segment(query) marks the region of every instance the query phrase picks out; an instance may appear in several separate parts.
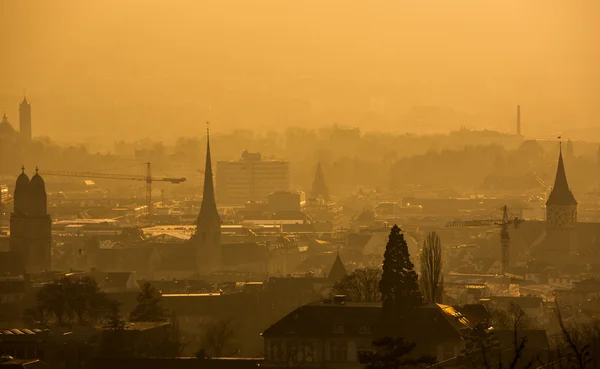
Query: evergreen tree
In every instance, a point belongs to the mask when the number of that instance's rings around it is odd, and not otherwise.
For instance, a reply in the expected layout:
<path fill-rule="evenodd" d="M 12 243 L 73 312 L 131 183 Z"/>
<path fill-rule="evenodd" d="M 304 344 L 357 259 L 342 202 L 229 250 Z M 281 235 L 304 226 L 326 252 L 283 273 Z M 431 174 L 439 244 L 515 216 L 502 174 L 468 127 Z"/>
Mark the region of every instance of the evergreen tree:
<path fill-rule="evenodd" d="M 420 265 L 420 283 L 424 299 L 429 302 L 438 303 L 442 303 L 443 291 L 442 255 L 442 248 L 440 239 L 436 232 L 430 232 L 425 239 L 421 252 Z"/>
<path fill-rule="evenodd" d="M 141 290 L 137 298 L 137 305 L 130 315 L 130 321 L 134 322 L 147 321 L 167 321 L 168 318 L 164 309 L 160 306 L 161 300 L 161 295 L 152 284 L 146 282 L 141 286 Z"/>
<path fill-rule="evenodd" d="M 422 296 L 418 284 L 418 275 L 414 270 L 414 266 L 410 259 L 408 247 L 403 234 L 398 226 L 394 225 L 391 230 L 384 255 L 383 270 L 382 278 L 379 283 L 379 287 L 382 297 L 382 304 L 383 318 L 386 323 L 392 326 L 410 314 L 411 311 L 422 303 Z"/>

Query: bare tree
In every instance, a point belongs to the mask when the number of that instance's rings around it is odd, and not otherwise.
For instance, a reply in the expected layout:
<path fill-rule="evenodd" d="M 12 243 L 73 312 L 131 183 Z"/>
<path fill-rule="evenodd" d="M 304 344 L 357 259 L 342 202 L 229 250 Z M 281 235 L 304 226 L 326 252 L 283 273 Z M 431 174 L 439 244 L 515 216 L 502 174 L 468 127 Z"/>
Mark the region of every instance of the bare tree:
<path fill-rule="evenodd" d="M 585 343 L 578 343 L 579 340 L 575 337 L 577 335 L 577 331 L 570 331 L 564 323 L 560 309 L 558 303 L 555 303 L 555 309 L 556 315 L 559 325 L 561 329 L 562 336 L 565 342 L 572 353 L 571 357 L 575 357 L 574 358 L 577 364 L 580 369 L 586 368 L 590 361 L 589 344 Z M 570 360 L 570 357 L 565 359 Z"/>
<path fill-rule="evenodd" d="M 382 270 L 378 268 L 360 268 L 351 273 L 335 284 L 332 288 L 333 294 L 346 295 L 348 300 L 356 302 L 373 302 L 381 300 L 378 286 L 382 275 Z"/>
<path fill-rule="evenodd" d="M 523 321 L 527 319 L 525 312 L 521 308 L 520 306 L 511 303 L 509 307 L 509 312 L 513 319 L 513 343 L 514 355 L 512 360 L 510 364 L 510 369 L 514 369 L 522 358 L 525 347 L 527 341 L 527 337 L 522 337 L 519 341 L 519 332 L 522 328 Z M 525 367 L 529 367 L 533 365 L 533 362 L 531 362 Z"/>
<path fill-rule="evenodd" d="M 200 341 L 201 341 L 201 351 L 203 351 L 205 357 L 218 357 L 234 355 L 238 351 L 235 344 L 234 345 L 235 332 L 233 328 L 233 321 L 229 319 L 218 319 L 209 321 L 201 326 L 202 330 Z"/>
<path fill-rule="evenodd" d="M 507 310 L 497 310 L 492 316 L 492 324 L 496 318 L 502 322 L 501 326 L 493 325 L 495 328 L 504 329 L 511 331 L 513 335 L 512 340 L 512 347 L 503 349 L 495 333 L 495 329 L 483 323 L 477 324 L 471 331 L 467 339 L 467 344 L 462 357 L 473 368 L 483 368 L 490 369 L 495 367 L 502 368 L 506 367 L 511 369 L 520 368 L 531 368 L 539 361 L 539 357 L 530 358 L 528 362 L 524 363 L 527 341 L 527 337 L 520 334 L 526 329 L 528 329 L 530 322 L 525 312 L 517 305 L 511 304 Z M 502 362 L 507 358 L 509 359 L 506 366 Z M 509 356 L 512 351 L 512 358 Z"/>
<path fill-rule="evenodd" d="M 420 283 L 424 299 L 429 302 L 438 303 L 442 303 L 443 291 L 442 250 L 441 240 L 436 232 L 429 232 L 425 240 L 421 251 L 420 264 Z"/>
<path fill-rule="evenodd" d="M 525 314 L 525 313 L 518 305 L 511 303 L 507 309 L 489 308 L 488 310 L 490 314 L 490 325 L 496 329 L 513 329 L 516 323 L 520 330 L 533 329 L 539 328 L 538 321 Z"/>

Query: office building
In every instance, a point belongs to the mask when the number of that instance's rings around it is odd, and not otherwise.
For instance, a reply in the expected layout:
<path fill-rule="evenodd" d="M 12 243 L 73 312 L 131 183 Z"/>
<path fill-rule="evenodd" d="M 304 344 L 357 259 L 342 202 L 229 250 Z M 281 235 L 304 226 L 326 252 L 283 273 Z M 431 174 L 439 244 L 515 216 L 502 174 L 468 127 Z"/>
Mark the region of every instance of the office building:
<path fill-rule="evenodd" d="M 280 191 L 289 191 L 290 183 L 290 175 L 289 162 L 281 160 L 263 160 L 260 153 L 251 153 L 244 151 L 240 160 L 234 161 L 220 161 L 217 163 L 216 184 L 216 195 L 220 205 L 237 205 L 244 204 L 250 201 L 267 201 L 269 194 Z"/>

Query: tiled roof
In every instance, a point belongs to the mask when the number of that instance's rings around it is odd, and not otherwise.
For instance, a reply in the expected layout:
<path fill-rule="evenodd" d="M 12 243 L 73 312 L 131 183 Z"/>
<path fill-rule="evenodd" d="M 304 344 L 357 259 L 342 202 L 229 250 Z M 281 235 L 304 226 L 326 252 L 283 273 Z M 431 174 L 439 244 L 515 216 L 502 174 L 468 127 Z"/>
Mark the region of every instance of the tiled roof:
<path fill-rule="evenodd" d="M 381 303 L 357 303 L 353 302 L 339 303 L 316 302 L 298 308 L 265 330 L 263 336 L 272 336 L 276 337 L 289 335 L 319 337 L 326 336 L 334 336 L 334 326 L 343 324 L 343 335 L 355 335 L 360 334 L 361 326 L 374 327 L 380 323 L 381 313 Z M 425 339 L 429 337 L 434 337 L 439 340 L 462 339 L 461 330 L 471 327 L 469 321 L 449 306 L 431 304 L 420 307 L 416 320 L 414 318 L 415 328 L 411 333 L 413 340 Z"/>

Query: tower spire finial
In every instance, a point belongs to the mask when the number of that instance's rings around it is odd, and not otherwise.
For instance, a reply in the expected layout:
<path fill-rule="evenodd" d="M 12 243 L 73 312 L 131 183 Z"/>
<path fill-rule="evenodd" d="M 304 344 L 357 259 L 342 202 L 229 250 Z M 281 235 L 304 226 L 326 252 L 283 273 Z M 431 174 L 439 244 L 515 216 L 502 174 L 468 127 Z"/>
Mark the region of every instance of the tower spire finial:
<path fill-rule="evenodd" d="M 559 144 L 559 149 L 562 153 L 562 136 L 560 135 L 558 136 Z"/>
<path fill-rule="evenodd" d="M 39 170 L 38 166 L 36 165 L 35 171 L 37 176 L 37 173 L 38 175 Z"/>
<path fill-rule="evenodd" d="M 22 170 L 23 175 L 25 172 L 25 168 L 23 164 L 21 168 Z"/>

